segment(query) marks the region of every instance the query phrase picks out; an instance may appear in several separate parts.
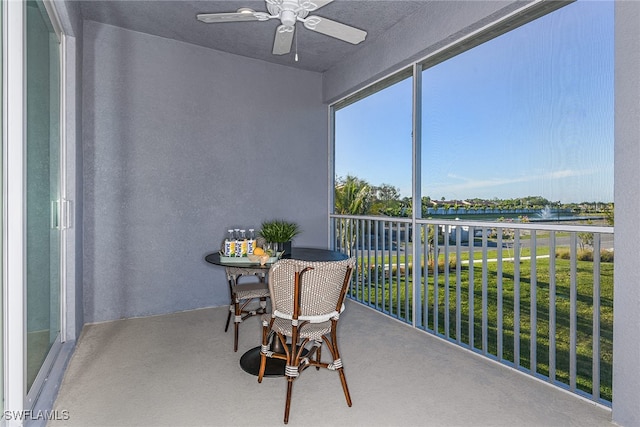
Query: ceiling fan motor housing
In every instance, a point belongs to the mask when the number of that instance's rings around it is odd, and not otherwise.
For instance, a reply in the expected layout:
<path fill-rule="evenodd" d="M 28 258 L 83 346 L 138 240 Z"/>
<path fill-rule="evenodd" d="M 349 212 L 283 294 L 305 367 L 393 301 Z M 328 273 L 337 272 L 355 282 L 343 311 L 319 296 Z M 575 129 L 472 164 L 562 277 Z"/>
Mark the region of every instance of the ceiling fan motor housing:
<path fill-rule="evenodd" d="M 281 12 L 280 19 L 282 24 L 286 26 L 290 27 L 294 26 L 297 20 L 297 16 L 296 13 L 290 10 L 284 10 Z"/>
<path fill-rule="evenodd" d="M 304 18 L 308 15 L 309 11 L 302 6 L 298 0 L 282 0 L 282 3 L 272 3 L 267 0 L 267 8 L 272 15 L 278 17 L 283 25 L 289 27 L 294 27 L 299 17 L 300 18 Z"/>

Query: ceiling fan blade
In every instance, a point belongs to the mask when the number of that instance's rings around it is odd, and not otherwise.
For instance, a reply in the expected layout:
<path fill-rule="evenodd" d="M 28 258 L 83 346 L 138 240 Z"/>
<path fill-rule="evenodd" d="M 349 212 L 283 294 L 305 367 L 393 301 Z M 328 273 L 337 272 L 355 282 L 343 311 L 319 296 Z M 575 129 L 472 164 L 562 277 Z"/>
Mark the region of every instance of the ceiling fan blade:
<path fill-rule="evenodd" d="M 310 30 L 314 31 L 342 40 L 353 44 L 357 44 L 365 40 L 367 32 L 341 23 L 317 16 L 310 16 L 303 20 L 304 26 Z"/>
<path fill-rule="evenodd" d="M 197 20 L 206 23 L 216 23 L 235 22 L 252 21 L 256 21 L 260 19 L 251 12 L 233 12 L 231 13 L 222 13 L 200 14 L 196 16 Z"/>
<path fill-rule="evenodd" d="M 313 11 L 317 10 L 326 5 L 334 1 L 335 0 L 302 0 L 301 4 L 302 5 L 300 6 L 309 11 Z"/>
<path fill-rule="evenodd" d="M 277 55 L 281 55 L 286 54 L 290 52 L 294 36 L 295 27 L 288 27 L 284 25 L 280 25 L 277 29 L 275 35 L 272 54 Z"/>

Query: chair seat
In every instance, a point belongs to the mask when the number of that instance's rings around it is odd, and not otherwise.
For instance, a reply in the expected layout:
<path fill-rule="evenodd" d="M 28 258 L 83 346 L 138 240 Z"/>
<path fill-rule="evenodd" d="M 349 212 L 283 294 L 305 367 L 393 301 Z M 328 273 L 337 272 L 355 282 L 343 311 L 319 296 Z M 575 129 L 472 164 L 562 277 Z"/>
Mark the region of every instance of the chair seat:
<path fill-rule="evenodd" d="M 234 288 L 235 293 L 238 299 L 251 299 L 256 298 L 269 297 L 269 289 L 267 284 L 262 282 L 257 282 L 255 283 L 250 283 L 238 285 L 235 285 Z"/>
<path fill-rule="evenodd" d="M 298 336 L 303 339 L 309 339 L 321 341 L 323 335 L 328 334 L 331 330 L 331 321 L 325 321 L 327 322 L 315 323 L 307 323 L 299 322 L 302 326 L 298 328 Z M 292 337 L 292 324 L 290 320 L 279 318 L 276 317 L 271 329 L 276 332 L 288 337 Z M 266 314 L 262 316 L 262 321 L 268 324 L 272 318 L 271 314 Z"/>

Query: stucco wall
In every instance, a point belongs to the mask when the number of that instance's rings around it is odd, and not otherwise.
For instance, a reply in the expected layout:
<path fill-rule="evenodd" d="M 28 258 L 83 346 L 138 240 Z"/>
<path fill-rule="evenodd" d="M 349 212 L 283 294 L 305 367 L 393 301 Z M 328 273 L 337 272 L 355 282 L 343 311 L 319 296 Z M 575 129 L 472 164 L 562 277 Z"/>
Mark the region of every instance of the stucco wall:
<path fill-rule="evenodd" d="M 264 219 L 283 218 L 297 221 L 304 232 L 294 241 L 299 246 L 327 247 L 327 111 L 321 100 L 321 76 L 106 25 L 85 21 L 83 51 L 84 261 L 84 313 L 86 323 L 227 304 L 229 296 L 222 269 L 205 263 L 205 254 L 217 250 L 227 227 L 258 227 Z"/>
<path fill-rule="evenodd" d="M 638 219 L 640 208 L 640 181 L 638 174 L 640 167 L 640 84 L 638 77 L 640 72 L 640 3 L 633 1 L 617 1 L 615 13 L 615 154 L 614 189 L 615 211 L 614 318 L 613 381 L 613 421 L 622 426 L 640 426 L 640 274 L 637 267 L 640 262 L 638 243 L 640 239 L 640 223 Z"/>

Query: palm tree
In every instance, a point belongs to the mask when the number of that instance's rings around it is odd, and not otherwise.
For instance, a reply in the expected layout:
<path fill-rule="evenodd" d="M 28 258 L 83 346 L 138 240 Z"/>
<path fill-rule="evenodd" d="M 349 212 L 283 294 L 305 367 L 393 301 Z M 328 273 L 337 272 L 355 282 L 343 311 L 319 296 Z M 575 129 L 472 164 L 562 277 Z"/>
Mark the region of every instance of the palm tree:
<path fill-rule="evenodd" d="M 334 193 L 334 213 L 344 215 L 361 215 L 369 213 L 371 198 L 371 186 L 365 181 L 350 175 L 345 178 L 337 178 Z M 353 231 L 354 221 L 347 218 L 341 218 L 336 225 L 338 236 L 338 241 L 342 248 L 347 250 L 348 255 L 350 256 L 355 242 L 356 237 L 358 230 Z"/>
<path fill-rule="evenodd" d="M 371 186 L 365 181 L 350 175 L 343 179 L 341 178 L 336 179 L 334 198 L 334 211 L 336 214 L 351 215 L 362 215 L 368 212 L 371 199 L 370 194 Z"/>

